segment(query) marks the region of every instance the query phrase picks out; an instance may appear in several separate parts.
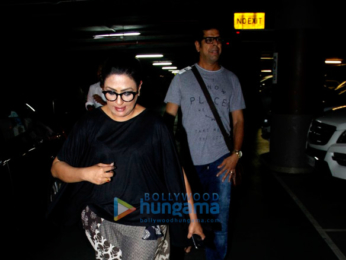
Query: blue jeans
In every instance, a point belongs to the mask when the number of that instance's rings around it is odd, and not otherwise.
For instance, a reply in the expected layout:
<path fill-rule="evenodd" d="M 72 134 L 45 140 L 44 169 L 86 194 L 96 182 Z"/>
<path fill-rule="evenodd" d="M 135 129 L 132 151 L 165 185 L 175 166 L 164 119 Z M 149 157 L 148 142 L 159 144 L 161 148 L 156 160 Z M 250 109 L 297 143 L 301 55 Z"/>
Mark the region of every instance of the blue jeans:
<path fill-rule="evenodd" d="M 214 162 L 206 165 L 201 165 L 195 166 L 198 175 L 203 188 L 203 192 L 208 193 L 212 197 L 213 192 L 219 195 L 219 214 L 212 214 L 212 217 L 220 221 L 220 225 L 215 229 L 213 230 L 214 234 L 214 244 L 215 248 L 206 247 L 205 252 L 207 260 L 223 260 L 225 257 L 227 252 L 228 238 L 228 232 L 229 214 L 231 195 L 231 183 L 226 179 L 223 183 L 222 180 L 223 174 L 216 178 L 216 174 L 221 170 L 216 167 L 219 166 L 226 157 L 230 156 L 230 154 L 226 154 Z"/>

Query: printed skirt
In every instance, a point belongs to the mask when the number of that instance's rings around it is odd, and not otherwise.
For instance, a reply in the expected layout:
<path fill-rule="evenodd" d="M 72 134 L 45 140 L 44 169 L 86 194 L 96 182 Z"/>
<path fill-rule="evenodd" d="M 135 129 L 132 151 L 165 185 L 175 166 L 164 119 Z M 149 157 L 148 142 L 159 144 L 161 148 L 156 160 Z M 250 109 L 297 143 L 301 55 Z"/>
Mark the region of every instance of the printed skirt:
<path fill-rule="evenodd" d="M 82 212 L 81 217 L 84 230 L 87 237 L 95 251 L 96 260 L 130 260 L 134 259 L 153 260 L 160 260 L 169 259 L 170 255 L 170 246 L 168 226 L 164 225 L 147 227 L 143 226 L 134 226 L 124 225 L 108 221 L 98 216 L 87 207 Z"/>

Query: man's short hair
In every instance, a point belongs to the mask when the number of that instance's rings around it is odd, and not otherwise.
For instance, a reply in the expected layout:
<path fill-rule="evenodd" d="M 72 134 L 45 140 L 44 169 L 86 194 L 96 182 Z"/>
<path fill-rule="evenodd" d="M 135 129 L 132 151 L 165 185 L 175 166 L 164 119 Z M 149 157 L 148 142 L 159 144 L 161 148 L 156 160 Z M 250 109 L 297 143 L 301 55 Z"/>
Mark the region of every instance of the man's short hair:
<path fill-rule="evenodd" d="M 202 23 L 198 25 L 195 32 L 195 36 L 194 37 L 195 41 L 197 41 L 201 42 L 204 36 L 204 31 L 213 29 L 217 29 L 219 32 L 221 37 L 222 35 L 222 29 L 220 25 L 216 23 Z"/>

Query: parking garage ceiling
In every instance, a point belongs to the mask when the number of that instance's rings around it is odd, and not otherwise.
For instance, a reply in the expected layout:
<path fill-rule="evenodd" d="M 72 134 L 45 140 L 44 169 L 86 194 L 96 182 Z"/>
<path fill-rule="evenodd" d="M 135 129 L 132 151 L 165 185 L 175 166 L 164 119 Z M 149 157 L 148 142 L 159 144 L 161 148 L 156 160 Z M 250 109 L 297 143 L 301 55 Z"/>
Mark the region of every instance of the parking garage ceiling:
<path fill-rule="evenodd" d="M 55 1 L 51 0 L 37 1 L 10 1 L 0 4 L 1 21 L 7 32 L 2 38 L 11 46 L 20 49 L 28 45 L 31 46 L 47 44 L 68 51 L 116 51 L 129 52 L 134 54 L 147 53 L 163 53 L 166 60 L 170 60 L 178 67 L 186 65 L 180 60 L 185 59 L 184 63 L 190 64 L 186 56 L 194 51 L 192 31 L 199 22 L 214 21 L 223 25 L 227 30 L 228 40 L 235 33 L 233 29 L 233 12 L 237 10 L 245 11 L 245 4 L 241 5 L 235 1 L 220 1 L 216 2 L 180 0 L 170 1 L 148 0 L 144 1 L 140 0 L 112 1 L 103 0 L 93 1 Z M 117 37 L 94 39 L 94 35 L 117 33 L 124 32 L 140 32 L 138 36 Z M 253 4 L 252 11 L 266 11 L 268 6 Z M 196 58 L 191 55 L 191 60 Z"/>
<path fill-rule="evenodd" d="M 80 0 L 60 1 L 48 0 L 36 1 L 32 0 L 24 1 L 13 0 L 0 3 L 0 21 L 3 25 L 2 44 L 14 50 L 50 48 L 58 51 L 83 52 L 103 52 L 107 51 L 126 52 L 133 54 L 154 53 L 163 53 L 165 60 L 170 60 L 176 66 L 180 68 L 192 63 L 196 60 L 194 49 L 192 31 L 199 22 L 214 21 L 223 25 L 226 30 L 225 39 L 232 44 L 237 37 L 236 32 L 233 28 L 233 12 L 266 12 L 266 30 L 258 32 L 242 32 L 240 40 L 244 44 L 252 42 L 264 50 L 272 50 L 273 44 L 273 33 L 275 25 L 275 11 L 281 3 L 290 8 L 288 1 L 229 1 L 165 0 L 126 0 L 122 1 L 98 0 Z M 94 39 L 94 35 L 128 32 L 140 32 L 139 36 L 118 37 Z M 295 9 L 290 10 L 294 16 Z"/>

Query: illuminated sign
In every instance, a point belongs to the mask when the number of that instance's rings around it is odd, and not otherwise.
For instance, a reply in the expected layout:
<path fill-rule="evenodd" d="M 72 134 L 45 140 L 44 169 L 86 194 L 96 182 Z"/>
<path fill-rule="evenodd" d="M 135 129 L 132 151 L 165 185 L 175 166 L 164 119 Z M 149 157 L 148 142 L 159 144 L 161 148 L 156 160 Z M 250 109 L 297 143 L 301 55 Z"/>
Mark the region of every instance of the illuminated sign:
<path fill-rule="evenodd" d="M 234 29 L 265 29 L 265 13 L 234 13 Z"/>

